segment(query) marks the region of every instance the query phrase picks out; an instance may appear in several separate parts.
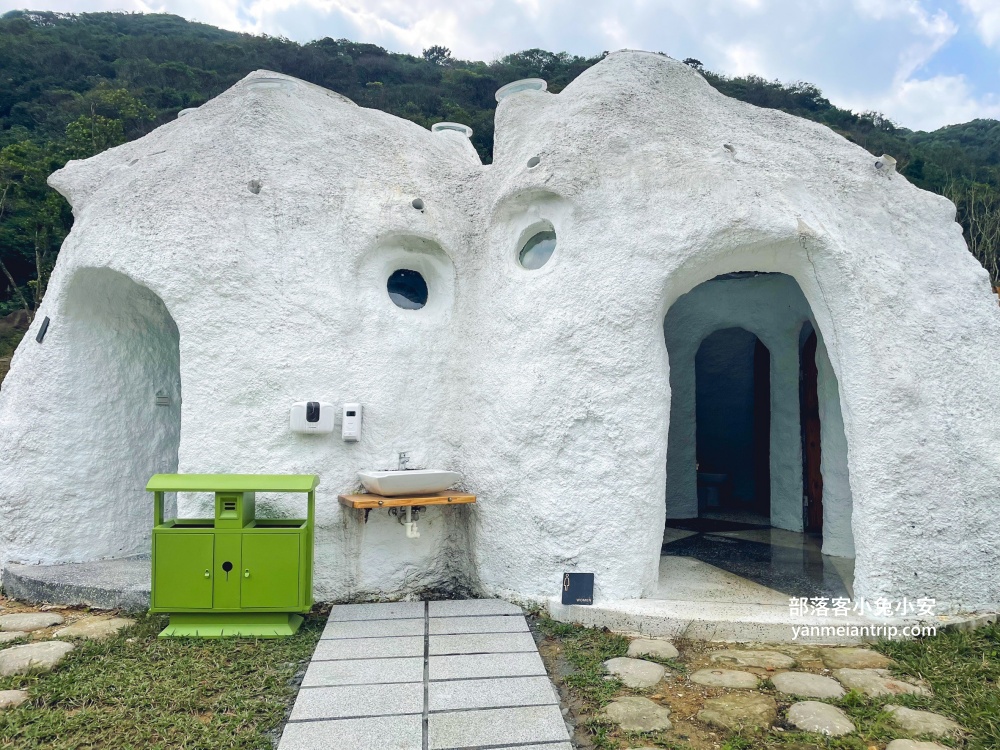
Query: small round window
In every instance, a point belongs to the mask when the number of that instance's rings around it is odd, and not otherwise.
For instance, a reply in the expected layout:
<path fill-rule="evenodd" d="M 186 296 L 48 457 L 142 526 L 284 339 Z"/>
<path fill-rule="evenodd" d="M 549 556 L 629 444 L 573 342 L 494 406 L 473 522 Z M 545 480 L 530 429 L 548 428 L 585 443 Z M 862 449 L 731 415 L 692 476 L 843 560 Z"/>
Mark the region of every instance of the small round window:
<path fill-rule="evenodd" d="M 519 261 L 522 267 L 529 270 L 535 270 L 540 268 L 548 262 L 556 246 L 556 233 L 550 230 L 538 232 L 529 238 L 520 251 L 519 256 Z"/>
<path fill-rule="evenodd" d="M 419 272 L 408 269 L 399 269 L 391 274 L 387 282 L 387 290 L 390 298 L 394 304 L 401 308 L 414 310 L 424 307 L 428 299 L 428 287 L 423 277 Z"/>

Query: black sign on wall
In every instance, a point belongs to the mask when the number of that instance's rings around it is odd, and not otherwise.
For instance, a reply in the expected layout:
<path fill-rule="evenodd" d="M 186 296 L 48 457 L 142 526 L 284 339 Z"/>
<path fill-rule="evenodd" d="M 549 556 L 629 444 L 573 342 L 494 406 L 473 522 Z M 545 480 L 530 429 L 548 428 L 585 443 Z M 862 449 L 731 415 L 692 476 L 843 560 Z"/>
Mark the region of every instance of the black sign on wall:
<path fill-rule="evenodd" d="M 562 605 L 593 605 L 594 573 L 565 573 L 563 577 L 562 592 Z"/>

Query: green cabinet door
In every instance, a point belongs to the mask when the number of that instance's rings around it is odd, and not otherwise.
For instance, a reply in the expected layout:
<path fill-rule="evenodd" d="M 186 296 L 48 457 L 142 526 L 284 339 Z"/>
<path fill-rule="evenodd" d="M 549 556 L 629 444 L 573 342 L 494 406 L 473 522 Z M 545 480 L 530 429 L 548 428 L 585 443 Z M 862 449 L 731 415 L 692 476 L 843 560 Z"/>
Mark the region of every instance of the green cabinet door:
<path fill-rule="evenodd" d="M 212 578 L 214 535 L 209 533 L 155 534 L 155 563 L 153 575 L 153 603 L 156 608 L 181 610 L 196 609 L 211 609 L 213 605 L 213 585 Z"/>
<path fill-rule="evenodd" d="M 219 609 L 240 609 L 241 583 L 243 579 L 243 571 L 241 565 L 241 541 L 242 535 L 237 533 L 218 533 L 215 537 L 214 599 L 212 608 Z"/>
<path fill-rule="evenodd" d="M 299 604 L 299 550 L 300 536 L 296 533 L 249 533 L 243 535 L 242 558 L 241 604 L 243 608 L 284 608 L 295 609 Z"/>

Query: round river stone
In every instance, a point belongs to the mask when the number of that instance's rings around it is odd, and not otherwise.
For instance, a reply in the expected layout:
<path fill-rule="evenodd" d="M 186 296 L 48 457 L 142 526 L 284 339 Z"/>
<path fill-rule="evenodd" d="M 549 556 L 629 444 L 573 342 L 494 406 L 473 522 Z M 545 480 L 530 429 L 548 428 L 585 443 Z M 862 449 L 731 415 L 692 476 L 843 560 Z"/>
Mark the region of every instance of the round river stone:
<path fill-rule="evenodd" d="M 855 731 L 855 725 L 842 710 L 829 704 L 813 701 L 807 701 L 794 704 L 789 708 L 787 716 L 789 722 L 799 729 L 834 737 L 845 735 Z"/>
<path fill-rule="evenodd" d="M 951 719 L 936 713 L 911 709 L 901 706 L 886 706 L 884 710 L 891 715 L 893 723 L 905 730 L 916 735 L 930 735 L 936 737 L 956 737 L 963 732 L 963 728 Z"/>
<path fill-rule="evenodd" d="M 763 728 L 770 727 L 777 718 L 777 704 L 770 696 L 753 693 L 751 694 L 732 694 L 706 700 L 702 711 L 697 714 L 698 720 L 715 727 L 734 731 L 744 728 L 758 727 Z"/>
<path fill-rule="evenodd" d="M 604 662 L 603 666 L 609 673 L 619 678 L 626 686 L 634 688 L 642 688 L 654 686 L 661 680 L 666 672 L 665 666 L 643 660 L 626 657 L 617 657 Z"/>
<path fill-rule="evenodd" d="M 0 652 L 0 675 L 5 676 L 35 672 L 48 672 L 63 659 L 74 648 L 73 644 L 57 641 L 44 641 L 6 648 Z"/>
<path fill-rule="evenodd" d="M 826 667 L 830 669 L 841 669 L 845 668 L 856 669 L 876 668 L 881 669 L 889 667 L 892 663 L 889 658 L 873 650 L 861 648 L 842 647 L 840 648 L 820 648 L 820 655 Z"/>
<path fill-rule="evenodd" d="M 933 694 L 927 688 L 894 678 L 884 669 L 845 669 L 833 670 L 833 676 L 846 687 L 861 692 L 870 697 L 878 697 L 908 694 L 927 696 Z"/>
<path fill-rule="evenodd" d="M 673 725 L 668 718 L 671 710 L 643 697 L 632 696 L 620 698 L 607 705 L 602 713 L 602 717 L 617 724 L 625 731 L 645 732 L 669 730 Z"/>
<path fill-rule="evenodd" d="M 28 700 L 28 692 L 21 690 L 0 690 L 0 709 L 10 708 L 15 707 Z"/>
<path fill-rule="evenodd" d="M 846 694 L 844 688 L 834 679 L 820 675 L 803 672 L 784 672 L 770 677 L 777 690 L 786 695 L 794 695 L 815 698 L 840 698 Z"/>
<path fill-rule="evenodd" d="M 64 618 L 58 614 L 29 612 L 27 613 L 18 613 L 0 616 L 0 631 L 33 631 L 59 625 L 64 622 Z"/>
<path fill-rule="evenodd" d="M 666 640 L 658 639 L 640 639 L 632 640 L 629 646 L 627 654 L 630 657 L 652 656 L 657 658 L 668 659 L 674 659 L 678 657 L 679 653 L 672 643 Z"/>
<path fill-rule="evenodd" d="M 704 686 L 742 689 L 753 689 L 759 687 L 759 679 L 753 674 L 741 671 L 725 669 L 702 669 L 690 675 L 691 681 Z"/>
<path fill-rule="evenodd" d="M 713 653 L 710 658 L 712 662 L 720 662 L 733 664 L 738 666 L 763 668 L 768 669 L 788 669 L 795 666 L 796 662 L 794 658 L 777 651 L 730 649 Z"/>

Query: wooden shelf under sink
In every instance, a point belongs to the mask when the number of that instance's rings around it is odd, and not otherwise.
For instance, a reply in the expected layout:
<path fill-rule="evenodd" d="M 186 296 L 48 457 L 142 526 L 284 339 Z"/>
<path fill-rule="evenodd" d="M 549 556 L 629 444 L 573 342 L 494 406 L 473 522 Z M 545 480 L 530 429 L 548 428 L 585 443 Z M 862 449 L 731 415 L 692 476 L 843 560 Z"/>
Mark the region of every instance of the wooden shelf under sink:
<path fill-rule="evenodd" d="M 476 495 L 464 493 L 440 493 L 429 495 L 419 495 L 387 497 L 369 493 L 362 494 L 342 495 L 338 497 L 340 504 L 351 508 L 368 510 L 373 509 L 395 507 L 468 504 L 476 502 Z"/>

